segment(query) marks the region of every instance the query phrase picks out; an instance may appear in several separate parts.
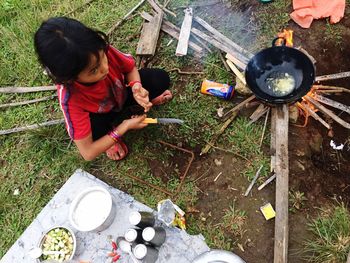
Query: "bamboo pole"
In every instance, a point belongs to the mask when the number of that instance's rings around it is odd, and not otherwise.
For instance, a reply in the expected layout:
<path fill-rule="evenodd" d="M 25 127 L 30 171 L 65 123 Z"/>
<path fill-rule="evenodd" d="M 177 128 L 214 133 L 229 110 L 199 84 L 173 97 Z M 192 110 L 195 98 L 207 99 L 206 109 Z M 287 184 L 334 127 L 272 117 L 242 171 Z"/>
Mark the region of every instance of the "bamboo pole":
<path fill-rule="evenodd" d="M 44 91 L 51 91 L 56 90 L 56 86 L 40 86 L 36 87 L 0 87 L 0 93 L 26 93 Z"/>
<path fill-rule="evenodd" d="M 0 135 L 5 135 L 9 134 L 14 133 L 31 130 L 37 129 L 46 126 L 56 125 L 59 124 L 64 123 L 64 119 L 59 119 L 55 120 L 52 120 L 47 122 L 31 125 L 21 127 L 5 130 L 0 130 Z"/>

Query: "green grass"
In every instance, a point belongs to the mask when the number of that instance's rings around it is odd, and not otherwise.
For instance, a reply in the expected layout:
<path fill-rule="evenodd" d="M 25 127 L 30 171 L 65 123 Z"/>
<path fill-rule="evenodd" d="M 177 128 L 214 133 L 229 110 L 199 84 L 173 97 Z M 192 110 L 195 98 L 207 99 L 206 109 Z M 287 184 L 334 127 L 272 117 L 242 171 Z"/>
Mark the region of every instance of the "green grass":
<path fill-rule="evenodd" d="M 204 71 L 204 75 L 183 76 L 172 71 L 171 76 L 175 97 L 170 103 L 151 111 L 149 115 L 153 117 L 176 117 L 185 120 L 185 126 L 150 126 L 144 130 L 128 134 L 125 139 L 130 147 L 130 154 L 125 161 L 116 163 L 102 156 L 91 162 L 84 162 L 74 145 L 71 144 L 63 125 L 55 126 L 36 131 L 0 136 L 0 227 L 2 231 L 0 246 L 0 258 L 4 254 L 57 191 L 77 168 L 81 168 L 95 175 L 113 186 L 123 190 L 134 196 L 137 200 L 155 208 L 157 203 L 167 196 L 158 191 L 145 187 L 125 176 L 131 174 L 172 191 L 179 185 L 179 177 L 183 172 L 182 163 L 176 163 L 181 153 L 157 143 L 159 139 L 176 144 L 180 142 L 184 148 L 193 149 L 201 148 L 212 136 L 222 123 L 217 117 L 217 109 L 221 107 L 228 108 L 233 106 L 232 102 L 201 94 L 200 85 L 204 77 L 219 82 L 233 84 L 233 77 L 224 68 L 218 54 L 214 53 L 205 57 L 201 62 L 194 62 L 192 56 L 181 58 L 175 57 L 176 41 L 167 47 L 170 37 L 163 34 L 156 55 L 148 65 L 167 69 L 180 68 L 187 71 Z M 70 16 L 105 32 L 136 4 L 139 0 L 102 1 L 94 1 L 84 6 L 85 0 L 56 0 L 52 1 L 42 0 L 0 0 L 0 86 L 35 86 L 51 84 L 50 80 L 43 74 L 35 56 L 32 38 L 41 21 L 50 17 L 65 15 L 75 10 Z M 262 129 L 261 124 L 247 125 L 247 119 L 238 118 L 234 125 L 228 128 L 217 143 L 250 159 L 252 164 L 242 173 L 251 179 L 262 162 L 264 166 L 263 175 L 268 173 L 268 161 L 256 143 L 260 138 Z M 0 130 L 62 118 L 56 99 L 45 102 L 0 110 Z M 189 233 L 204 233 L 210 246 L 229 250 L 232 246 L 224 228 L 204 221 L 197 222 L 191 215 L 188 219 Z M 118 28 L 110 38 L 112 44 L 123 51 L 135 54 L 138 38 L 129 41 L 124 40 L 139 30 L 143 20 L 139 17 L 135 17 Z M 197 189 L 193 183 L 187 181 L 175 202 L 184 209 L 197 203 Z M 162 161 L 165 167 L 176 167 L 167 169 L 170 179 L 166 184 L 153 175 L 149 163 L 150 159 Z M 28 94 L 0 94 L 0 104 L 48 96 L 51 92 Z M 172 1 L 169 8 L 186 4 L 189 1 Z M 224 22 L 222 32 L 229 32 L 230 28 Z M 175 23 L 181 26 L 181 18 L 177 18 Z M 149 6 L 145 5 L 141 8 L 149 11 Z M 13 195 L 18 188 L 19 195 Z"/>
<path fill-rule="evenodd" d="M 310 231 L 314 234 L 314 238 L 311 239 L 304 242 L 305 247 L 304 251 L 306 255 L 305 258 L 311 262 L 320 263 L 331 263 L 346 262 L 347 256 L 350 251 L 350 214 L 348 209 L 344 203 L 339 203 L 330 209 L 324 211 L 315 219 L 309 224 Z"/>

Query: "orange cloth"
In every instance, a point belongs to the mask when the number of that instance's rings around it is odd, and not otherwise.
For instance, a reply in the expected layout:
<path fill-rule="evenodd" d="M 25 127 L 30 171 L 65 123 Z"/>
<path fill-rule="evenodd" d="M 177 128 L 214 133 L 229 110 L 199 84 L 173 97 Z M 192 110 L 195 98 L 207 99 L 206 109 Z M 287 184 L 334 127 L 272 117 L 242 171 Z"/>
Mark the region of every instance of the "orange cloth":
<path fill-rule="evenodd" d="M 304 28 L 310 28 L 313 19 L 317 19 L 321 18 L 330 17 L 330 23 L 334 24 L 338 22 L 343 18 L 345 10 L 345 0 L 293 0 L 293 6 L 294 12 L 291 13 L 290 16 L 297 24 Z"/>

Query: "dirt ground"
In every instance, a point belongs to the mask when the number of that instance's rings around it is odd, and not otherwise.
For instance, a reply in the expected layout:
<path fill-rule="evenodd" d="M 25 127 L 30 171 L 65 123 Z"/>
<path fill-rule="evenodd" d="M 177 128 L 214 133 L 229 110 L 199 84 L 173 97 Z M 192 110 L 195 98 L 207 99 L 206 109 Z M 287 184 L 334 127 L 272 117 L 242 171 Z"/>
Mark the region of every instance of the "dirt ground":
<path fill-rule="evenodd" d="M 320 124 L 310 118 L 309 123 L 304 129 L 290 124 L 289 137 L 290 190 L 303 192 L 308 199 L 302 209 L 289 214 L 289 263 L 300 263 L 304 262 L 297 253 L 302 248 L 302 241 L 309 237 L 307 226 L 309 218 L 316 215 L 319 207 L 324 207 L 333 202 L 334 197 L 340 198 L 348 204 L 350 197 L 350 131 L 332 122 L 333 129 L 331 133 Z M 205 173 L 209 174 L 195 183 L 203 191 L 195 208 L 205 215 L 209 215 L 213 222 L 223 216 L 225 207 L 235 199 L 237 206 L 247 211 L 246 231 L 238 241 L 244 247 L 244 252 L 236 247 L 233 251 L 249 263 L 273 263 L 274 233 L 274 220 L 265 221 L 258 208 L 268 202 L 274 205 L 275 191 L 274 182 L 260 191 L 254 188 L 248 197 L 242 196 L 249 183 L 246 178 L 240 176 L 241 168 L 246 165 L 245 161 L 226 153 L 215 151 L 208 155 L 203 157 L 196 156 L 196 160 L 192 165 L 188 177 L 197 178 Z M 345 27 L 340 46 L 335 45 L 334 41 L 324 41 L 324 33 L 326 25 L 325 20 L 314 21 L 310 29 L 303 29 L 291 21 L 288 26 L 294 30 L 294 45 L 303 47 L 317 60 L 316 67 L 316 76 L 331 74 L 350 70 L 350 42 L 346 40 L 350 38 L 350 10 L 347 8 L 345 17 L 339 23 Z M 349 79 L 331 81 L 325 84 L 345 87 L 350 89 Z M 338 144 L 345 144 L 344 150 L 338 153 L 330 147 L 330 140 L 334 140 Z M 332 96 L 336 100 L 347 104 L 350 100 L 350 93 Z M 247 1 L 241 8 L 245 10 L 250 6 L 252 11 L 256 8 L 258 1 Z M 162 174 L 157 163 L 150 164 L 154 174 Z M 345 120 L 350 122 L 350 116 L 339 111 L 334 111 Z M 215 158 L 221 160 L 222 165 L 218 166 L 214 163 Z M 214 178 L 222 172 L 220 176 L 214 183 Z M 241 114 L 249 116 L 249 111 Z M 265 152 L 268 156 L 268 148 Z M 300 120 L 300 125 L 304 120 Z"/>

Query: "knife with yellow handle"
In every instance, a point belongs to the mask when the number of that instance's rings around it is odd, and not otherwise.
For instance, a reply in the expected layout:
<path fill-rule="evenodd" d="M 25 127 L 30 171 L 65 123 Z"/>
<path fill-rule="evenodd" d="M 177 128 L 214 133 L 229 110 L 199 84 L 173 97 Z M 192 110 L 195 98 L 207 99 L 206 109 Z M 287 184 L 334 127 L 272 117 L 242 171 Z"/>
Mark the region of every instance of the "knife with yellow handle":
<path fill-rule="evenodd" d="M 173 123 L 178 124 L 183 124 L 184 122 L 183 120 L 172 118 L 145 118 L 145 121 L 144 119 L 143 123 L 152 124 L 169 124 Z"/>

